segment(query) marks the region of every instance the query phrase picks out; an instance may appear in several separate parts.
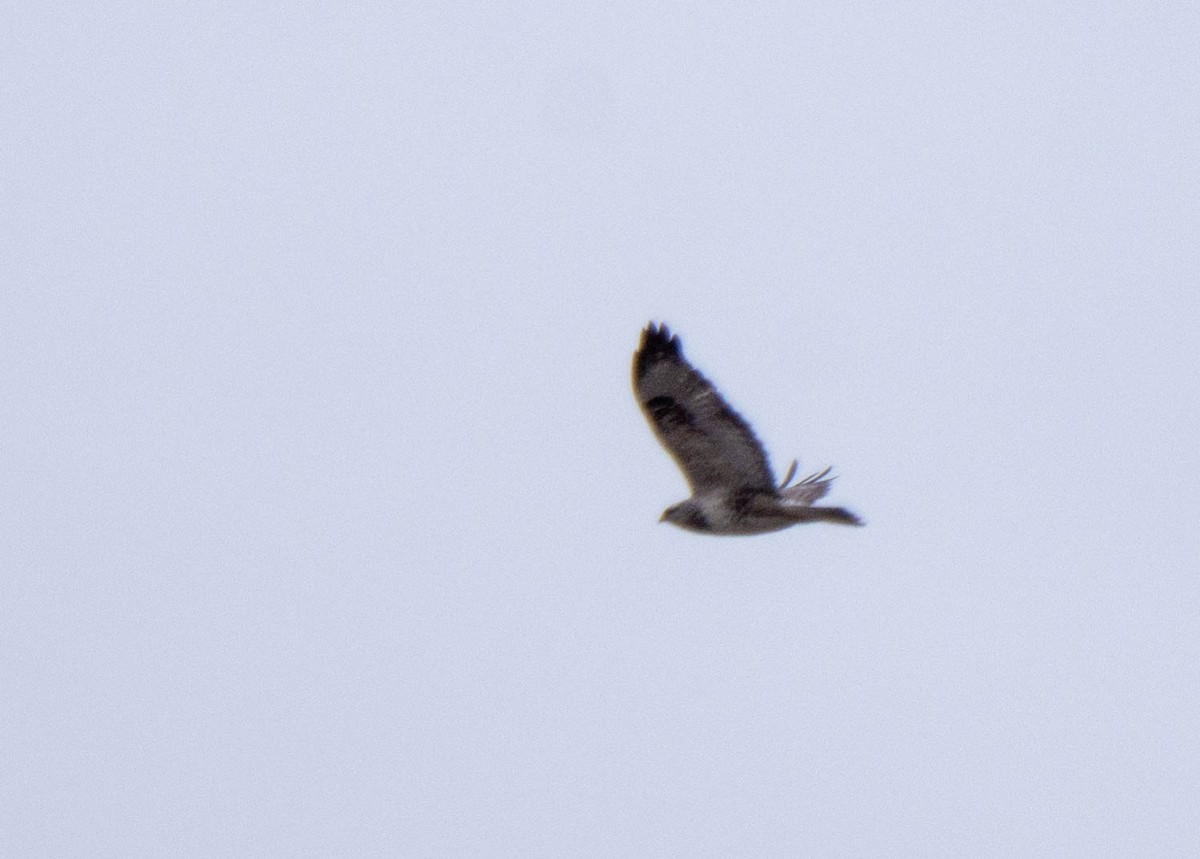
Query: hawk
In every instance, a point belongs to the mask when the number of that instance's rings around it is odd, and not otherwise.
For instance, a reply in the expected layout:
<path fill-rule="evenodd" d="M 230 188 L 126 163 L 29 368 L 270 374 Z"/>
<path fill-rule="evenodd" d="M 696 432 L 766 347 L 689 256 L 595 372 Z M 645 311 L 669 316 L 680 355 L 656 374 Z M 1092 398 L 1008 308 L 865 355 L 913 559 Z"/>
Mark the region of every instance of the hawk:
<path fill-rule="evenodd" d="M 848 525 L 862 525 L 859 517 L 842 507 L 813 506 L 826 494 L 832 481 L 829 467 L 792 485 L 798 464 L 794 460 L 782 482 L 777 486 L 764 449 L 747 423 L 725 401 L 712 384 L 682 357 L 679 338 L 671 334 L 666 325 L 649 324 L 642 333 L 640 345 L 633 357 L 632 380 L 636 399 L 660 442 L 672 456 L 690 484 L 691 497 L 666 509 L 659 519 L 685 529 L 707 534 L 746 535 L 770 532 L 806 522 L 822 521 Z"/>

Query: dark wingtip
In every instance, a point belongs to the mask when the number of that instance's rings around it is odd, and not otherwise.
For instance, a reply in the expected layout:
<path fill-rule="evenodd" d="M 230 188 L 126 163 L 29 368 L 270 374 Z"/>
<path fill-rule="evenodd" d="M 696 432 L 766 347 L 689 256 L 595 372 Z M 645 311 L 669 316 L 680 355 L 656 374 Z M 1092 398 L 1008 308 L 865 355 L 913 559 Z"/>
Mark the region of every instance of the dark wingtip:
<path fill-rule="evenodd" d="M 832 520 L 840 524 L 862 527 L 866 524 L 858 515 L 844 508 L 835 508 L 837 516 Z"/>
<path fill-rule="evenodd" d="M 812 507 L 807 509 L 809 518 L 835 524 L 854 526 L 862 526 L 866 523 L 853 512 L 841 507 Z"/>
<path fill-rule="evenodd" d="M 672 334 L 666 324 L 650 322 L 642 332 L 641 340 L 635 358 L 634 372 L 635 378 L 640 378 L 653 364 L 666 360 L 680 360 L 680 344 L 678 336 Z"/>

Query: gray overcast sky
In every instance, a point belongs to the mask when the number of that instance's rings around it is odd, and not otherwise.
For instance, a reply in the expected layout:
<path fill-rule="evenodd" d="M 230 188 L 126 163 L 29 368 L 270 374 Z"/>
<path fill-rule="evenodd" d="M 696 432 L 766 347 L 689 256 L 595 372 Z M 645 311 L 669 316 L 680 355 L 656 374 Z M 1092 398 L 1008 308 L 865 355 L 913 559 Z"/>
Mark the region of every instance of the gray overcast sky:
<path fill-rule="evenodd" d="M 10 8 L 0 41 L 2 227 L 0 313 L 0 852 L 13 856 L 1193 856 L 1200 852 L 1200 59 L 1196 3 L 441 4 L 37 4 Z M 781 470 L 792 457 L 840 472 L 831 497 L 865 516 L 865 530 L 812 526 L 754 538 L 701 538 L 656 522 L 686 488 L 629 395 L 629 357 L 648 319 L 669 321 L 693 358 L 755 426 Z"/>

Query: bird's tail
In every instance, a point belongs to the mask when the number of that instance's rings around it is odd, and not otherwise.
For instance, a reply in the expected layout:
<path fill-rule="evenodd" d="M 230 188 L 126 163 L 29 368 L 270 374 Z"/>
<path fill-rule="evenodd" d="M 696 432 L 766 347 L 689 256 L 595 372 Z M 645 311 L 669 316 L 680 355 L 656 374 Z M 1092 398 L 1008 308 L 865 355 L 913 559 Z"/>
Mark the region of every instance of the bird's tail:
<path fill-rule="evenodd" d="M 796 506 L 788 508 L 788 515 L 795 519 L 798 523 L 821 521 L 837 524 L 860 526 L 864 524 L 858 516 L 845 508 L 820 506 Z"/>

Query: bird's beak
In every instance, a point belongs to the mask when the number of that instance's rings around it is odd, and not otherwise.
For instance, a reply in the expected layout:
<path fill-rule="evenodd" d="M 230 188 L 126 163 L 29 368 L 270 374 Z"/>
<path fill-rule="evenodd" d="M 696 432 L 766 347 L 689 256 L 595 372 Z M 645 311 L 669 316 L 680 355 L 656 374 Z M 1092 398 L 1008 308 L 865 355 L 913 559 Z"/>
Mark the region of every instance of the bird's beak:
<path fill-rule="evenodd" d="M 666 521 L 666 515 L 667 515 L 666 511 L 663 511 L 660 515 L 659 519 L 659 523 Z"/>

